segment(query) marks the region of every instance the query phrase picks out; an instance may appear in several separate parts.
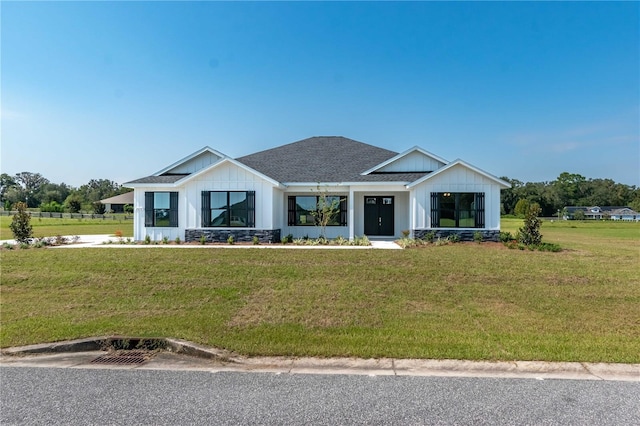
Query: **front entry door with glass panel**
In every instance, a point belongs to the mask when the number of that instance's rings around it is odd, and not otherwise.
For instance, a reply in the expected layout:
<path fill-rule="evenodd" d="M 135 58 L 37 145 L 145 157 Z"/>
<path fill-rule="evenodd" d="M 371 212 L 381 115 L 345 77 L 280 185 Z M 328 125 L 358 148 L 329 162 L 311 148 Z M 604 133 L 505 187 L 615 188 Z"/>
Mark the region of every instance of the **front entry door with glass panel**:
<path fill-rule="evenodd" d="M 394 236 L 394 196 L 366 196 L 364 199 L 364 234 L 368 236 Z"/>

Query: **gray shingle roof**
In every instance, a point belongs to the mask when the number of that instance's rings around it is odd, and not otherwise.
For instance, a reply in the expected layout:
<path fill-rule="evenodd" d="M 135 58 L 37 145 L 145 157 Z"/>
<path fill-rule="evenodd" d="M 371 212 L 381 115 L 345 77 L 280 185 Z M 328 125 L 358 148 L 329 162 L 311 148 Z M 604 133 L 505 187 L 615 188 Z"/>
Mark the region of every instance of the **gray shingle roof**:
<path fill-rule="evenodd" d="M 361 176 L 361 173 L 395 156 L 396 152 L 380 148 L 340 136 L 320 136 L 309 138 L 271 149 L 238 158 L 236 160 L 282 183 L 293 182 L 361 182 L 384 181 L 412 181 L 416 179 L 415 173 L 407 174 L 385 174 Z M 425 175 L 421 173 L 418 177 Z"/>
<path fill-rule="evenodd" d="M 134 200 L 134 191 L 130 191 L 125 193 L 108 198 L 100 200 L 101 203 L 106 204 L 133 204 Z"/>
<path fill-rule="evenodd" d="M 126 183 L 137 184 L 139 183 L 144 184 L 159 184 L 157 183 L 163 184 L 167 183 L 168 184 L 174 183 L 181 179 L 187 175 L 162 175 L 160 176 L 150 176 L 131 181 Z"/>
<path fill-rule="evenodd" d="M 365 176 L 359 174 L 397 155 L 399 153 L 339 136 L 320 136 L 309 138 L 235 159 L 239 162 L 281 183 L 291 183 L 300 182 L 309 183 L 324 182 L 412 182 L 424 176 L 427 172 L 377 174 L 373 173 Z M 134 184 L 173 184 L 187 175 L 162 175 L 141 178 L 127 183 Z"/>

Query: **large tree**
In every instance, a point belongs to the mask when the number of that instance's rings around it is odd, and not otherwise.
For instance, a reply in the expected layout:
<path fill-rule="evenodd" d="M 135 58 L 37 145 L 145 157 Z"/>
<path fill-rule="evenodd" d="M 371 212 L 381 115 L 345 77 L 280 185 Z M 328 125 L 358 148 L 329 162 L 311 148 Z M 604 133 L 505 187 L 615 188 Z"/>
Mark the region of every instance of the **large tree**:
<path fill-rule="evenodd" d="M 6 173 L 2 173 L 0 176 L 0 202 L 4 204 L 6 200 L 5 195 L 8 190 L 12 188 L 17 188 L 18 184 L 14 178 Z"/>
<path fill-rule="evenodd" d="M 501 209 L 504 214 L 514 214 L 514 210 L 517 203 L 520 199 L 520 191 L 524 183 L 516 179 L 511 179 L 507 177 L 501 177 L 500 179 L 511 184 L 511 188 L 503 189 L 501 192 Z"/>
<path fill-rule="evenodd" d="M 72 188 L 64 183 L 58 184 L 50 183 L 41 186 L 38 194 L 41 204 L 45 204 L 54 201 L 62 205 L 71 192 L 73 188 Z"/>
<path fill-rule="evenodd" d="M 587 190 L 584 198 L 580 200 L 579 204 L 587 206 L 622 206 L 628 204 L 632 198 L 632 194 L 633 190 L 629 186 L 617 183 L 610 179 L 590 179 L 587 183 Z"/>
<path fill-rule="evenodd" d="M 24 200 L 28 208 L 30 208 L 39 206 L 40 202 L 39 195 L 39 191 L 42 186 L 49 183 L 49 179 L 44 178 L 40 173 L 22 172 L 15 175 L 15 179 L 23 191 Z"/>
<path fill-rule="evenodd" d="M 121 194 L 123 192 L 129 191 L 129 189 L 124 188 L 116 182 L 106 179 L 92 179 L 86 184 L 77 189 L 77 193 L 84 203 L 94 203 L 106 198 Z"/>
<path fill-rule="evenodd" d="M 556 191 L 559 199 L 559 202 L 565 206 L 573 206 L 578 205 L 580 200 L 581 200 L 586 196 L 587 182 L 585 177 L 579 174 L 570 173 L 566 172 L 562 172 L 556 180 L 552 184 Z"/>

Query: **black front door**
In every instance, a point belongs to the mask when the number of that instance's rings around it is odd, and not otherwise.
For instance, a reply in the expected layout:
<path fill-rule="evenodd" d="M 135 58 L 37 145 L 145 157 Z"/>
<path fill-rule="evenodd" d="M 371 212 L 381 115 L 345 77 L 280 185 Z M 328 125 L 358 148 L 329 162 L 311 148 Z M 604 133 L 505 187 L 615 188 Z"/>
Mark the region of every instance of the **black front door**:
<path fill-rule="evenodd" d="M 368 236 L 394 236 L 394 196 L 365 196 L 364 201 L 364 234 Z"/>

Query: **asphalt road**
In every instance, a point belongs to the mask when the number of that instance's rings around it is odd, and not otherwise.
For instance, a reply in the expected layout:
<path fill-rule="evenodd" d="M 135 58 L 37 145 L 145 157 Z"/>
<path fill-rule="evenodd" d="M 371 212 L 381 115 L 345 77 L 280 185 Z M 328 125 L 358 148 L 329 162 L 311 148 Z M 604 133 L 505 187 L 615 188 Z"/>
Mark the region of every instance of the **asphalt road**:
<path fill-rule="evenodd" d="M 185 371 L 1 367 L 0 372 L 1 424 L 53 425 L 126 424 L 252 424 L 275 425 L 400 424 L 404 425 L 445 424 L 625 425 L 640 424 L 640 382 L 635 382 L 434 377 L 291 374 Z"/>

